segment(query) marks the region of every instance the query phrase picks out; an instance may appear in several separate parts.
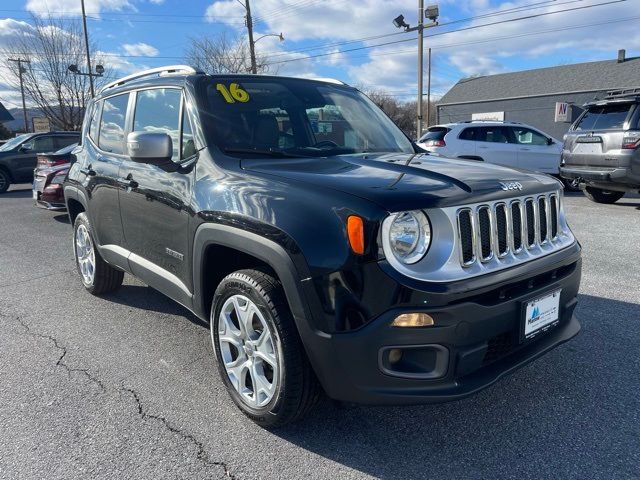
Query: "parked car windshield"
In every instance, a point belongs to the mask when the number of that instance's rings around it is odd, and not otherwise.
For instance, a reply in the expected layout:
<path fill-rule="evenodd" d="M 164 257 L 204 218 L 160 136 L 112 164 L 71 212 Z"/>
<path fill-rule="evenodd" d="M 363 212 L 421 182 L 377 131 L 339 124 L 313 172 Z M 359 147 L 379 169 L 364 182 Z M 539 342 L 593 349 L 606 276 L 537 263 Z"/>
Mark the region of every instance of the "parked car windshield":
<path fill-rule="evenodd" d="M 221 77 L 207 80 L 205 90 L 209 109 L 207 113 L 211 124 L 207 130 L 213 143 L 228 154 L 243 156 L 247 154 L 280 156 L 322 156 L 366 152 L 414 152 L 412 143 L 390 119 L 370 100 L 358 90 L 344 86 L 298 79 Z"/>
<path fill-rule="evenodd" d="M 29 139 L 32 135 L 33 134 L 22 134 L 10 140 L 1 146 L 0 147 L 0 151 L 10 151 L 25 141 Z"/>

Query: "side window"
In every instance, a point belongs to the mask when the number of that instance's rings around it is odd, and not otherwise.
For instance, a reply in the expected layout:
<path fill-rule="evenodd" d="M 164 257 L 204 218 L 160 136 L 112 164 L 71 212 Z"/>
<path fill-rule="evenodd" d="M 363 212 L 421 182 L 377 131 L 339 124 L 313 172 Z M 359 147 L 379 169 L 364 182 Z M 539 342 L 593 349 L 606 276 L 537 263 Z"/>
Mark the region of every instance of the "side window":
<path fill-rule="evenodd" d="M 183 109 L 182 131 L 181 146 L 181 159 L 185 159 L 190 157 L 196 154 L 196 149 L 190 122 L 187 113 L 186 109 Z"/>
<path fill-rule="evenodd" d="M 182 94 L 180 90 L 168 88 L 153 89 L 140 91 L 137 94 L 134 118 L 134 124 L 133 131 L 156 132 L 168 134 L 171 137 L 173 145 L 173 151 L 172 160 L 179 160 L 179 133 L 180 129 L 179 118 Z"/>
<path fill-rule="evenodd" d="M 545 136 L 537 132 L 527 128 L 519 127 L 513 127 L 512 129 L 514 133 L 515 139 L 517 144 L 526 145 L 548 145 L 548 138 Z"/>
<path fill-rule="evenodd" d="M 116 154 L 124 154 L 124 142 L 125 122 L 129 93 L 108 98 L 104 100 L 102 116 L 100 124 L 99 141 L 99 147 L 103 150 Z"/>
<path fill-rule="evenodd" d="M 90 121 L 89 134 L 90 138 L 97 144 L 99 139 L 98 137 L 100 118 L 100 113 L 102 105 L 102 102 L 98 102 L 93 108 L 92 117 Z"/>
<path fill-rule="evenodd" d="M 69 135 L 64 135 L 66 136 L 60 136 L 56 137 L 56 149 L 61 149 L 75 143 L 78 143 L 79 139 L 79 137 L 77 137 Z"/>
<path fill-rule="evenodd" d="M 508 133 L 504 127 L 498 126 L 493 127 L 483 127 L 478 129 L 477 136 L 476 140 L 479 141 L 495 143 L 509 143 Z"/>
<path fill-rule="evenodd" d="M 465 140 L 472 141 L 477 140 L 476 136 L 477 138 L 476 131 L 479 129 L 473 128 L 467 128 L 460 133 L 459 138 L 461 140 Z"/>
<path fill-rule="evenodd" d="M 50 152 L 56 150 L 53 136 L 47 136 L 43 136 L 37 137 L 33 140 L 33 147 L 32 151 L 36 153 L 46 152 Z"/>

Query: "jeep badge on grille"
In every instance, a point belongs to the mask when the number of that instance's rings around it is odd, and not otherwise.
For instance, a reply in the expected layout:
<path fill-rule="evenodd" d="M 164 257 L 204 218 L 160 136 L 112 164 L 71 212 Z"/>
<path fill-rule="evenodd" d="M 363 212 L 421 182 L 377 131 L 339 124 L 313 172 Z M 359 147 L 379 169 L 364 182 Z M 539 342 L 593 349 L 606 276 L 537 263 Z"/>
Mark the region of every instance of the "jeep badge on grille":
<path fill-rule="evenodd" d="M 504 191 L 517 190 L 522 190 L 523 187 L 521 183 L 517 182 L 499 182 L 499 184 Z"/>

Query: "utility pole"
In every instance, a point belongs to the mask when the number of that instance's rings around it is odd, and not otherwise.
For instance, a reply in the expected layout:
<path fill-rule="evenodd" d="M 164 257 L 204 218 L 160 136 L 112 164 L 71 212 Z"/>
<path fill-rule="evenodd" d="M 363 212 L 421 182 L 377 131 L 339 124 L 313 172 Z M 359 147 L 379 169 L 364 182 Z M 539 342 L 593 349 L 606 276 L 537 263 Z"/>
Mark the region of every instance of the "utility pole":
<path fill-rule="evenodd" d="M 431 47 L 428 50 L 428 75 L 427 98 L 427 127 L 431 126 L 430 125 L 431 98 Z"/>
<path fill-rule="evenodd" d="M 19 58 L 15 59 L 9 58 L 8 61 L 17 63 L 18 67 L 19 76 L 21 93 L 22 99 L 22 106 L 24 119 L 24 123 L 25 133 L 28 133 L 29 131 L 26 107 L 24 90 L 23 79 L 23 75 L 26 71 L 22 65 L 22 63 L 29 63 L 31 61 Z"/>
<path fill-rule="evenodd" d="M 398 28 L 403 28 L 405 32 L 409 32 L 418 31 L 418 81 L 417 110 L 417 138 L 421 137 L 423 120 L 422 111 L 423 89 L 423 33 L 424 29 L 434 27 L 438 25 L 437 19 L 439 15 L 439 9 L 437 5 L 431 5 L 427 7 L 426 12 L 424 6 L 424 0 L 419 0 L 418 15 L 418 22 L 417 26 L 413 27 L 406 23 L 403 15 L 400 15 L 393 20 L 393 24 Z M 431 22 L 425 25 L 424 20 L 426 16 Z"/>
<path fill-rule="evenodd" d="M 95 96 L 93 78 L 91 74 L 92 70 L 91 65 L 89 45 L 85 8 L 84 0 L 81 0 L 82 15 L 83 21 L 83 25 L 85 44 L 87 63 L 87 68 L 89 73 L 90 89 L 92 99 Z M 249 1 L 247 0 L 247 5 Z"/>
<path fill-rule="evenodd" d="M 248 32 L 250 53 L 251 65 L 251 71 L 253 74 L 257 74 L 257 68 L 255 52 L 255 43 L 253 37 L 253 24 L 250 7 L 250 0 L 245 0 L 246 18 L 246 24 Z"/>
<path fill-rule="evenodd" d="M 423 105 L 423 56 L 424 10 L 424 0 L 419 0 L 418 13 L 418 89 L 417 112 L 417 140 L 422 136 L 422 123 L 423 119 L 422 115 Z"/>

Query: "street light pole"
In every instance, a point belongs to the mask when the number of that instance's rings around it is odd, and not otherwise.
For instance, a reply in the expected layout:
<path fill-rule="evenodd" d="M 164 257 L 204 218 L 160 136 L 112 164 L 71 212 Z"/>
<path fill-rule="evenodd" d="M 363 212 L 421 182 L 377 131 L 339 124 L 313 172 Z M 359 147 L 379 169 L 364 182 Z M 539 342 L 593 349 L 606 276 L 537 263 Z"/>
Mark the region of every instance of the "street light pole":
<path fill-rule="evenodd" d="M 428 50 L 428 69 L 427 92 L 427 115 L 426 122 L 428 128 L 430 125 L 431 99 L 431 47 Z"/>
<path fill-rule="evenodd" d="M 424 0 L 419 0 L 418 13 L 418 87 L 417 110 L 417 140 L 422 136 L 422 123 L 423 119 L 422 115 L 423 107 L 422 109 L 423 91 L 423 54 L 424 10 Z"/>
<path fill-rule="evenodd" d="M 22 106 L 24 119 L 24 123 L 25 133 L 29 132 L 27 115 L 25 99 L 23 80 L 23 74 L 25 71 L 24 66 L 23 68 L 22 63 L 30 63 L 30 61 L 21 58 L 13 59 L 9 58 L 8 61 L 17 63 L 19 76 L 20 85 L 22 101 Z"/>
<path fill-rule="evenodd" d="M 92 72 L 90 56 L 89 44 L 87 28 L 84 0 L 81 0 L 82 15 L 83 21 L 83 25 L 85 44 L 87 63 L 88 72 Z M 93 98 L 95 95 L 94 89 L 93 76 L 89 75 L 91 97 Z"/>

